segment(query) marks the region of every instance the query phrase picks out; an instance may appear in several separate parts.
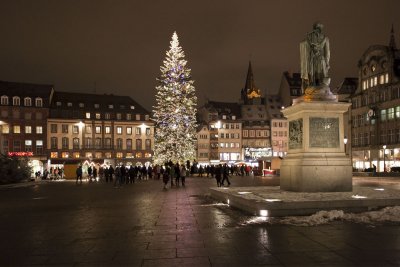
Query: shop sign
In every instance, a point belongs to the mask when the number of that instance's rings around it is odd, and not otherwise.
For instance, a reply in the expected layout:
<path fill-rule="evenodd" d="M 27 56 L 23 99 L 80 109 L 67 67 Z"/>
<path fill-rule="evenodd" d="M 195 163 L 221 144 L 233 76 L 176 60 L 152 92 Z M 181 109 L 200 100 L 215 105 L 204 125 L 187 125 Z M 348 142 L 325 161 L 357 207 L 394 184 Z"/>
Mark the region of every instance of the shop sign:
<path fill-rule="evenodd" d="M 13 157 L 13 156 L 20 157 L 26 157 L 33 156 L 33 152 L 8 152 L 8 156 Z"/>

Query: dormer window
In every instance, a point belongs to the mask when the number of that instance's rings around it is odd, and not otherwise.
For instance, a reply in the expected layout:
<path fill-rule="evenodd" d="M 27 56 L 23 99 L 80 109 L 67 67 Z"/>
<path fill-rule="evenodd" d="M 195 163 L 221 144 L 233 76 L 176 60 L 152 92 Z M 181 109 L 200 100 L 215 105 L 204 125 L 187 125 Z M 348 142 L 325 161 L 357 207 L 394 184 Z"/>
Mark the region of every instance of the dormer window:
<path fill-rule="evenodd" d="M 68 107 L 72 107 L 72 103 L 70 102 L 68 102 L 67 105 Z"/>
<path fill-rule="evenodd" d="M 135 109 L 135 106 L 131 105 L 130 108 L 131 109 L 133 109 L 131 110 Z"/>
<path fill-rule="evenodd" d="M 20 98 L 18 96 L 14 96 L 13 99 L 13 106 L 20 106 Z"/>
<path fill-rule="evenodd" d="M 8 105 L 8 96 L 1 96 L 1 105 Z"/>
<path fill-rule="evenodd" d="M 79 103 L 79 107 L 82 108 L 84 107 L 84 103 Z"/>
<path fill-rule="evenodd" d="M 56 106 L 61 106 L 61 102 L 56 102 Z"/>
<path fill-rule="evenodd" d="M 39 97 L 35 99 L 35 106 L 38 107 L 42 107 L 43 106 L 43 102 L 42 98 L 39 98 Z"/>
<path fill-rule="evenodd" d="M 125 105 L 120 105 L 120 109 L 125 109 Z"/>
<path fill-rule="evenodd" d="M 111 104 L 109 105 L 108 106 L 109 109 L 113 109 L 115 107 Z"/>
<path fill-rule="evenodd" d="M 94 108 L 98 109 L 99 108 L 99 104 L 94 104 Z"/>
<path fill-rule="evenodd" d="M 32 106 L 32 102 L 31 98 L 27 97 L 25 98 L 24 99 L 24 106 Z"/>

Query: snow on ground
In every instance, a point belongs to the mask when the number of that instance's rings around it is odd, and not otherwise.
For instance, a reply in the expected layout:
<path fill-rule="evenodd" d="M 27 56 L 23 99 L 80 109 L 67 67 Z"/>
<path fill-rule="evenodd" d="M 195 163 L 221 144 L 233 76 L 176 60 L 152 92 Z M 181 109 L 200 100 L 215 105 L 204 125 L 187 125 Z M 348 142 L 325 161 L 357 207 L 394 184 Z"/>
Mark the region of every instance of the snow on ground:
<path fill-rule="evenodd" d="M 373 225 L 385 223 L 400 223 L 400 206 L 396 206 L 392 207 L 387 207 L 380 210 L 360 213 L 346 213 L 341 210 L 324 211 L 320 211 L 312 215 L 308 216 L 291 216 L 279 218 L 253 217 L 242 224 L 242 225 L 255 224 L 265 223 L 272 224 L 280 224 L 300 226 L 312 226 L 324 224 L 327 224 L 334 221 L 343 221 L 367 224 Z"/>

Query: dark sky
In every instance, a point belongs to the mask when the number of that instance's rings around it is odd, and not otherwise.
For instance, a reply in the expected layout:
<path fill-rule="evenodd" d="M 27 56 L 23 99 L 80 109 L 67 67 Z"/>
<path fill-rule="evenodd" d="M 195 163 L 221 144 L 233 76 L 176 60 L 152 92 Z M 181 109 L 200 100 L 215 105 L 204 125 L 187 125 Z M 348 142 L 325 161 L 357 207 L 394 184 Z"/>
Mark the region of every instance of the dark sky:
<path fill-rule="evenodd" d="M 339 0 L 299 1 L 245 0 L 176 0 L 172 1 L 160 0 L 125 1 L 119 0 L 8 0 L 0 0 L 0 80 L 52 84 L 60 91 L 111 93 L 130 96 L 150 111 L 155 102 L 156 77 L 161 73 L 159 69 L 165 56 L 173 31 L 177 32 L 191 70 L 200 104 L 207 98 L 218 101 L 237 101 L 244 85 L 249 60 L 251 59 L 257 87 L 270 94 L 277 92 L 283 71 L 299 71 L 299 43 L 312 28 L 313 21 L 321 21 L 325 26 L 325 33 L 329 37 L 331 46 L 331 88 L 336 87 L 346 75 L 357 77 L 357 62 L 369 45 L 378 44 L 388 45 L 391 25 L 394 24 L 397 43 L 400 47 L 400 0 L 361 0 L 357 1 Z"/>

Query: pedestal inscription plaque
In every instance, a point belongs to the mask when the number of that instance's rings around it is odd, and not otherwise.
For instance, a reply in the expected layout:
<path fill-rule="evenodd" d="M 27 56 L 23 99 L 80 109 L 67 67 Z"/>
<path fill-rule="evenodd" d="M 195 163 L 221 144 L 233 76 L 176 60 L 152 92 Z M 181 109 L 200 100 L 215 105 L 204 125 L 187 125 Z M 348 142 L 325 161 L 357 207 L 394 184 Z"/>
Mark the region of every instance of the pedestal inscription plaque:
<path fill-rule="evenodd" d="M 310 117 L 309 124 L 309 130 L 310 134 L 309 137 L 309 143 L 310 147 L 315 148 L 337 148 L 340 146 L 339 133 L 339 118 L 330 118 Z"/>
<path fill-rule="evenodd" d="M 294 120 L 289 122 L 289 149 L 298 149 L 302 148 L 303 142 L 303 119 L 297 119 L 299 120 Z"/>

